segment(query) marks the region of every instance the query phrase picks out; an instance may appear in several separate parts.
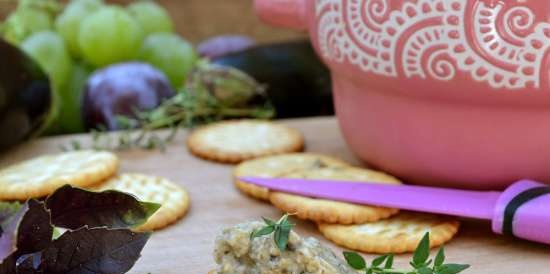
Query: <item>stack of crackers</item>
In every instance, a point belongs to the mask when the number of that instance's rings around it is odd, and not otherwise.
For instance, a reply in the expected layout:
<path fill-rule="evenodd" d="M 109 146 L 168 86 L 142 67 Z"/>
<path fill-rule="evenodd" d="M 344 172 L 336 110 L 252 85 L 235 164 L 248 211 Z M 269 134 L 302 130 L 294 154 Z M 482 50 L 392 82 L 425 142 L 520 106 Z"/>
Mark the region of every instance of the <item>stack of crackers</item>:
<path fill-rule="evenodd" d="M 399 180 L 387 174 L 363 168 L 354 167 L 338 159 L 328 156 L 310 153 L 292 153 L 265 157 L 243 162 L 234 169 L 234 181 L 237 188 L 243 192 L 255 198 L 271 202 L 274 206 L 288 213 L 295 214 L 298 218 L 312 221 L 316 223 L 320 231 L 326 238 L 343 247 L 370 253 L 401 253 L 414 251 L 425 232 L 430 232 L 431 243 L 432 247 L 438 246 L 450 240 L 458 232 L 459 222 L 453 218 L 421 213 L 401 212 L 397 209 L 363 205 L 306 197 L 280 192 L 272 192 L 265 188 L 243 182 L 236 178 L 245 176 L 298 178 L 336 180 L 364 182 L 378 182 L 384 184 L 401 184 Z"/>
<path fill-rule="evenodd" d="M 304 139 L 297 130 L 271 122 L 252 120 L 242 120 L 217 123 L 203 127 L 192 133 L 188 140 L 188 147 L 193 154 L 209 160 L 228 163 L 241 163 L 234 169 L 234 180 L 236 187 L 244 193 L 258 199 L 266 201 L 285 212 L 294 214 L 299 218 L 315 222 L 321 232 L 326 238 L 343 247 L 371 253 L 400 253 L 413 251 L 425 233 L 430 232 L 432 247 L 440 245 L 450 240 L 458 232 L 459 222 L 453 218 L 421 213 L 401 212 L 397 209 L 363 205 L 312 198 L 278 192 L 272 192 L 265 188 L 239 181 L 242 176 L 322 179 L 364 182 L 378 182 L 384 184 L 402 184 L 399 180 L 387 174 L 367 169 L 355 167 L 337 158 L 313 153 L 296 153 L 304 148 Z"/>
<path fill-rule="evenodd" d="M 66 184 L 95 191 L 116 190 L 132 194 L 142 201 L 153 202 L 161 204 L 160 208 L 147 222 L 136 229 L 140 231 L 156 230 L 164 227 L 176 221 L 187 212 L 190 200 L 187 192 L 184 188 L 164 178 L 133 173 L 117 174 L 119 165 L 119 158 L 111 152 L 102 151 L 82 150 L 41 156 L 5 168 L 0 171 L 0 201 L 26 200 L 32 198 L 40 198 L 48 196 L 60 187 Z"/>

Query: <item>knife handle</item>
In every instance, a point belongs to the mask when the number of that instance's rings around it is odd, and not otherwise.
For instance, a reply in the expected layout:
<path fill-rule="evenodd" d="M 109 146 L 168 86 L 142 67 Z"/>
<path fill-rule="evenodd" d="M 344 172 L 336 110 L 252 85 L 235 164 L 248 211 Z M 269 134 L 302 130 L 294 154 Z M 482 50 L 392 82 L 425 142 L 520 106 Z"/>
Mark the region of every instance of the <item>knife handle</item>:
<path fill-rule="evenodd" d="M 518 238 L 524 239 L 547 244 L 550 244 L 550 186 L 545 184 L 529 180 L 523 180 L 515 183 L 505 190 L 499 198 L 496 205 L 492 222 L 492 227 L 494 232 L 499 234 L 512 235 Z"/>

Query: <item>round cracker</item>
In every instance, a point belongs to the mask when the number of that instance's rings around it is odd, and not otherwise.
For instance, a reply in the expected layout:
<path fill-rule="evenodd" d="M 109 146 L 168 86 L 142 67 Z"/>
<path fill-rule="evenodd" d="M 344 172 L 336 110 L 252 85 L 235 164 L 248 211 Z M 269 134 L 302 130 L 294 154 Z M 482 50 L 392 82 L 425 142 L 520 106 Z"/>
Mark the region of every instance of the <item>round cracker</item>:
<path fill-rule="evenodd" d="M 103 151 L 81 150 L 40 156 L 5 168 L 0 171 L 0 200 L 25 200 L 31 198 L 36 198 L 46 196 L 52 193 L 58 188 L 66 184 L 70 184 L 77 187 L 85 187 L 96 184 L 106 179 L 116 173 L 119 163 L 118 158 L 114 153 Z"/>
<path fill-rule="evenodd" d="M 303 170 L 316 169 L 328 166 L 349 166 L 346 162 L 333 157 L 312 153 L 291 153 L 264 157 L 243 162 L 235 168 L 233 174 L 236 187 L 243 192 L 253 197 L 263 200 L 269 201 L 269 190 L 266 188 L 243 182 L 237 179 L 239 177 L 248 176 L 272 178 L 275 177 L 281 177 L 293 172 Z"/>
<path fill-rule="evenodd" d="M 278 124 L 267 121 L 255 120 L 239 120 L 235 121 L 228 121 L 216 123 L 202 127 L 192 132 L 187 141 L 187 145 L 192 153 L 198 156 L 209 160 L 227 163 L 238 163 L 242 161 L 263 156 L 291 152 L 300 151 L 303 147 L 304 143 L 303 136 L 296 130 L 283 125 Z"/>
<path fill-rule="evenodd" d="M 283 211 L 293 213 L 300 218 L 320 222 L 346 224 L 359 224 L 368 222 L 372 222 L 388 218 L 398 213 L 398 209 L 382 207 L 361 205 L 343 202 L 312 198 L 280 192 L 271 192 L 269 198 L 272 204 Z M 395 177 L 379 172 L 367 169 L 351 167 L 323 167 L 325 168 L 302 170 L 290 173 L 283 177 L 292 178 L 319 179 L 330 180 L 339 180 L 363 182 L 374 182 L 386 184 L 402 184 Z"/>
<path fill-rule="evenodd" d="M 450 217 L 419 213 L 407 212 L 403 212 L 389 219 L 371 223 L 356 225 L 348 225 L 330 224 L 322 223 L 318 224 L 319 229 L 324 236 L 331 241 L 343 247 L 369 253 L 382 253 L 380 254 L 413 252 L 426 232 L 430 232 L 430 247 L 434 247 L 439 246 L 451 240 L 458 230 L 460 224 L 457 220 Z"/>
<path fill-rule="evenodd" d="M 139 200 L 161 204 L 159 210 L 152 215 L 147 222 L 136 229 L 139 231 L 146 231 L 157 230 L 171 224 L 185 215 L 189 208 L 190 200 L 188 193 L 184 188 L 164 178 L 139 174 L 122 174 L 108 180 L 104 183 L 94 188 L 95 191 L 114 190 L 125 192 L 135 195 Z"/>

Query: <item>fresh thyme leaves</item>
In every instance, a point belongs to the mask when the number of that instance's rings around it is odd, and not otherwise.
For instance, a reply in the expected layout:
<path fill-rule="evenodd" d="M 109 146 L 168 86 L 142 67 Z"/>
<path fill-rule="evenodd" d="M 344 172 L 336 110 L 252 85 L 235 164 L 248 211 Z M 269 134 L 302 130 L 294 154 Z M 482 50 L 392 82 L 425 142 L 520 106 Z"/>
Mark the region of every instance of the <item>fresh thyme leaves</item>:
<path fill-rule="evenodd" d="M 190 76 L 185 86 L 174 96 L 164 101 L 155 109 L 144 111 L 134 110 L 132 117 L 116 116 L 117 129 L 123 130 L 115 134 L 107 134 L 106 127 L 100 127 L 92 131 L 92 141 L 91 148 L 99 150 L 121 150 L 134 148 L 149 149 L 163 149 L 173 140 L 180 128 L 191 128 L 201 125 L 225 119 L 250 118 L 261 119 L 267 119 L 275 117 L 275 110 L 269 101 L 265 92 L 265 87 L 243 72 L 233 68 L 219 66 L 206 63 L 201 63 Z M 76 141 L 73 141 L 67 145 L 61 147 L 62 150 L 74 150 L 83 149 L 83 145 Z M 154 131 L 161 128 L 171 128 L 170 134 L 164 136 Z"/>
<path fill-rule="evenodd" d="M 148 149 L 146 150 L 157 149 L 163 151 L 166 149 L 166 145 L 171 142 L 176 137 L 181 126 L 171 126 L 168 132 L 158 132 L 144 127 L 140 129 L 133 130 L 129 129 L 113 133 L 109 133 L 103 129 L 93 129 L 91 132 L 91 143 L 88 147 L 77 140 L 72 140 L 67 144 L 59 146 L 62 151 L 80 150 L 87 148 L 98 150 L 124 150 L 133 148 Z M 121 121 L 129 118 L 124 117 L 119 117 Z"/>
<path fill-rule="evenodd" d="M 413 255 L 410 265 L 413 268 L 409 270 L 403 269 L 397 269 L 393 268 L 394 262 L 394 254 L 388 254 L 380 256 L 373 259 L 369 266 L 364 258 L 356 252 L 348 251 L 343 252 L 343 256 L 350 267 L 368 274 L 456 274 L 462 272 L 471 266 L 465 264 L 445 263 L 445 256 L 444 249 L 442 246 L 433 260 L 429 259 L 430 251 L 430 244 L 429 233 L 426 233 L 419 243 Z M 250 237 L 252 239 L 273 234 L 274 242 L 281 251 L 285 251 L 288 244 L 289 235 L 294 225 L 289 222 L 289 215 L 285 214 L 277 221 L 262 217 L 265 224 L 265 226 L 253 232 Z"/>
<path fill-rule="evenodd" d="M 430 247 L 429 233 L 426 233 L 420 242 L 414 254 L 410 264 L 413 269 L 409 270 L 397 269 L 393 269 L 393 263 L 394 255 L 390 254 L 377 257 L 373 260 L 369 266 L 363 257 L 354 252 L 346 251 L 343 254 L 349 266 L 356 270 L 363 271 L 367 274 L 457 274 L 469 268 L 469 265 L 463 264 L 457 264 L 451 263 L 445 264 L 445 256 L 443 247 L 440 248 L 434 260 L 429 259 Z"/>
<path fill-rule="evenodd" d="M 285 214 L 276 222 L 267 218 L 262 217 L 266 226 L 253 232 L 251 235 L 251 239 L 272 234 L 274 241 L 278 248 L 282 251 L 286 250 L 288 243 L 290 233 L 294 224 L 289 222 L 289 215 Z"/>

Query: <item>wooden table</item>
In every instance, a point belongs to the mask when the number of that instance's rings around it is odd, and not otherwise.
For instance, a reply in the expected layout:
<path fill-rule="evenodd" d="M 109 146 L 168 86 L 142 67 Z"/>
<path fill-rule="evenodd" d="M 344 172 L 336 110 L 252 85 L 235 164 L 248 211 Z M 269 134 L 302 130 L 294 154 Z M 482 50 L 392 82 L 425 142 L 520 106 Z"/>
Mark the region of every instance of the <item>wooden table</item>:
<path fill-rule="evenodd" d="M 261 216 L 276 218 L 281 214 L 268 204 L 257 201 L 241 194 L 233 187 L 231 176 L 232 166 L 203 161 L 194 157 L 188 153 L 184 144 L 186 133 L 181 133 L 173 144 L 169 146 L 167 152 L 135 150 L 118 153 L 122 160 L 121 172 L 140 172 L 168 177 L 186 187 L 190 192 L 192 204 L 189 214 L 177 224 L 155 233 L 143 252 L 143 256 L 129 273 L 134 274 L 202 274 L 215 267 L 212 257 L 215 236 L 225 227 L 247 220 L 257 219 Z M 469 263 L 473 267 L 465 273 L 501 274 L 550 274 L 550 247 L 491 234 L 489 223 L 465 220 L 458 236 L 445 247 L 450 262 Z M 356 164 L 359 163 L 347 149 L 338 129 L 336 120 L 332 118 L 315 118 L 311 119 L 288 120 L 283 122 L 302 131 L 305 135 L 308 151 L 320 152 L 336 156 Z M 89 140 L 88 136 L 82 135 L 40 139 L 23 145 L 0 156 L 0 166 L 44 153 L 59 151 L 58 146 L 72 139 Z M 298 222 L 297 229 L 302 234 L 322 238 L 312 223 Z M 405 267 L 407 257 L 400 256 L 396 263 Z"/>

